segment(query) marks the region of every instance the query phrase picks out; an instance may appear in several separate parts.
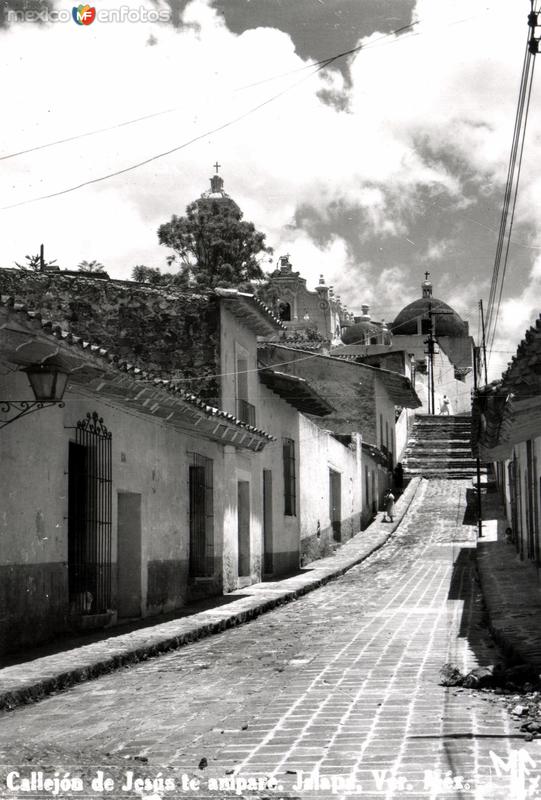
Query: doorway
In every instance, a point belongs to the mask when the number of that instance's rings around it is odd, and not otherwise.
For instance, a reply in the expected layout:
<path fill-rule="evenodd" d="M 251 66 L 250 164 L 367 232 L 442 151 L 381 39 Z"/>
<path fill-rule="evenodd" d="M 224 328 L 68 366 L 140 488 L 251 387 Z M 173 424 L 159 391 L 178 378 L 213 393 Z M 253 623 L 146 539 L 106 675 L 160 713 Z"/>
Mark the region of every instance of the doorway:
<path fill-rule="evenodd" d="M 247 481 L 238 481 L 238 577 L 244 577 L 250 575 L 250 491 L 250 483 Z"/>
<path fill-rule="evenodd" d="M 141 514 L 141 493 L 118 492 L 118 533 L 117 566 L 118 594 L 117 603 L 118 617 L 141 617 L 141 579 L 142 557 Z"/>
<path fill-rule="evenodd" d="M 329 469 L 329 513 L 334 541 L 341 542 L 341 474 L 333 469 Z"/>
<path fill-rule="evenodd" d="M 273 530 L 272 507 L 272 471 L 268 469 L 263 469 L 263 549 L 264 553 L 263 566 L 263 575 L 272 575 L 274 570 L 273 561 Z"/>

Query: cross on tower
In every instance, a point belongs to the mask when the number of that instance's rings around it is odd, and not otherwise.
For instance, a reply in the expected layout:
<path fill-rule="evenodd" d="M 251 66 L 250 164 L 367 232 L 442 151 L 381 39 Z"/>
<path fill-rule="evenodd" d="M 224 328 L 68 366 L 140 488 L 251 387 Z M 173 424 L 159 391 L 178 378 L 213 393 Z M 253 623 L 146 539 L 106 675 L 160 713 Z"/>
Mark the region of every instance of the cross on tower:
<path fill-rule="evenodd" d="M 216 173 L 217 175 L 219 171 L 219 167 L 220 169 L 222 165 L 221 165 L 217 162 L 213 165 L 216 171 Z"/>
<path fill-rule="evenodd" d="M 427 282 L 430 276 L 430 272 L 426 271 L 425 274 L 425 279 Z"/>

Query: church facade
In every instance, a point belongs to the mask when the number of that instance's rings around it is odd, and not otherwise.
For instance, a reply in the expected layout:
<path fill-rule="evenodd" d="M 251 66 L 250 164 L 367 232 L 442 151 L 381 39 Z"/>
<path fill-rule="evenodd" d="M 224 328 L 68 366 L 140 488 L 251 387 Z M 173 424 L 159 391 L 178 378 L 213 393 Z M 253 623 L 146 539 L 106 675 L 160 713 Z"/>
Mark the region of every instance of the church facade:
<path fill-rule="evenodd" d="M 289 255 L 279 257 L 279 266 L 270 276 L 268 289 L 269 299 L 281 321 L 286 327 L 289 336 L 307 340 L 312 332 L 328 343 L 334 344 L 340 342 L 342 331 L 346 325 L 350 324 L 353 318 L 334 291 L 333 286 L 327 286 L 322 274 L 314 291 L 308 291 L 305 278 L 301 277 L 300 272 L 294 270 Z"/>

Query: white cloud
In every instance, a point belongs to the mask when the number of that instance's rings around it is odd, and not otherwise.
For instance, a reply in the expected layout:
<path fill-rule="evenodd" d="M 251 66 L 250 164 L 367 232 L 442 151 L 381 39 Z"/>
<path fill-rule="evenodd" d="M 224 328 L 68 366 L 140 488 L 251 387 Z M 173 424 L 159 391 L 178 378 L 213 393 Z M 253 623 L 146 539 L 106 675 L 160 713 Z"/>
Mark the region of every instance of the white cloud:
<path fill-rule="evenodd" d="M 515 295 L 502 303 L 494 340 L 493 352 L 489 362 L 490 369 L 489 380 L 497 379 L 505 369 L 508 363 L 516 353 L 518 345 L 525 335 L 529 327 L 534 325 L 541 312 L 541 255 L 536 260 L 531 270 L 529 283 L 520 294 Z"/>
<path fill-rule="evenodd" d="M 128 277 L 133 264 L 164 265 L 166 251 L 157 244 L 156 227 L 205 190 L 214 160 L 222 162 L 226 187 L 279 254 L 289 250 L 295 265 L 313 285 L 322 271 L 351 308 L 368 301 L 389 314 L 418 294 L 419 274 L 410 274 L 398 260 L 378 274 L 368 258 L 356 263 L 346 241 L 336 234 L 328 246 L 317 246 L 305 233 L 289 228 L 298 205 L 309 204 L 326 219 L 331 202 L 365 209 L 366 226 L 359 235 L 366 242 L 399 234 L 406 239 L 412 219 L 422 217 L 428 200 L 437 204 L 442 195 L 450 201 L 449 224 L 454 210 L 474 202 L 465 195 L 465 174 L 487 195 L 505 176 L 525 35 L 525 14 L 512 12 L 506 0 L 457 0 L 451 5 L 432 0 L 417 0 L 418 27 L 403 37 L 370 36 L 351 64 L 352 83 L 348 110 L 341 112 L 318 97 L 320 89 L 343 90 L 343 77 L 339 73 L 311 76 L 288 35 L 274 28 L 259 28 L 234 36 L 204 0 L 192 0 L 184 17 L 193 26 L 184 30 L 144 23 L 97 24 L 82 29 L 70 23 L 38 28 L 24 23 L 0 33 L 0 61 L 13 78 L 4 84 L 3 154 L 169 108 L 172 113 L 1 163 L 4 206 L 96 178 L 177 146 L 229 121 L 235 123 L 167 157 L 121 176 L 57 198 L 1 212 L 0 219 L 9 235 L 0 239 L 0 263 L 8 266 L 45 242 L 48 253 L 67 268 L 86 258 L 104 262 L 113 276 Z M 532 119 L 519 220 L 534 220 L 541 197 L 541 136 Z M 467 275 L 460 290 L 448 294 L 459 310 L 491 276 Z M 419 245 L 421 272 L 426 258 L 444 260 L 446 242 L 427 229 L 427 246 Z M 515 302 L 529 308 L 534 296 L 522 286 L 515 287 Z M 157 38 L 156 46 L 146 46 L 150 33 Z"/>

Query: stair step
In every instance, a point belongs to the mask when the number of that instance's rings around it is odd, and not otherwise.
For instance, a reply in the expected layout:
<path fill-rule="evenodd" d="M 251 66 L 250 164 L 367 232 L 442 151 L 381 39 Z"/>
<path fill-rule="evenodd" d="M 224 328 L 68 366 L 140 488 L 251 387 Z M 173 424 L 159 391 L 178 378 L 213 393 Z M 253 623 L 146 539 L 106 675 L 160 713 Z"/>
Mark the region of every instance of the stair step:
<path fill-rule="evenodd" d="M 477 473 L 475 467 L 470 468 L 463 465 L 452 466 L 424 465 L 413 465 L 404 467 L 404 473 L 441 472 L 467 472 L 471 474 Z M 481 473 L 487 473 L 486 468 L 481 468 Z"/>
<path fill-rule="evenodd" d="M 463 454 L 467 454 L 471 455 L 471 447 L 460 447 L 454 448 L 450 447 L 432 448 L 426 446 L 416 445 L 406 448 L 405 453 L 410 454 L 430 455 L 432 453 L 447 453 L 451 455 L 455 455 L 459 457 Z"/>
<path fill-rule="evenodd" d="M 403 466 L 412 466 L 425 465 L 428 467 L 436 467 L 445 466 L 456 467 L 463 466 L 469 468 L 476 468 L 476 460 L 471 458 L 467 459 L 451 459 L 443 457 L 439 458 L 435 457 L 433 458 L 407 458 L 402 462 Z"/>
<path fill-rule="evenodd" d="M 411 430 L 402 461 L 405 477 L 422 476 L 426 478 L 455 479 L 473 479 L 477 473 L 477 465 L 471 451 L 471 417 L 462 415 L 453 417 L 417 416 Z"/>
<path fill-rule="evenodd" d="M 471 446 L 465 442 L 439 442 L 437 447 L 431 442 L 413 442 L 407 445 L 407 450 L 417 450 L 421 451 L 428 450 L 440 451 L 447 450 L 451 452 L 471 452 Z"/>

